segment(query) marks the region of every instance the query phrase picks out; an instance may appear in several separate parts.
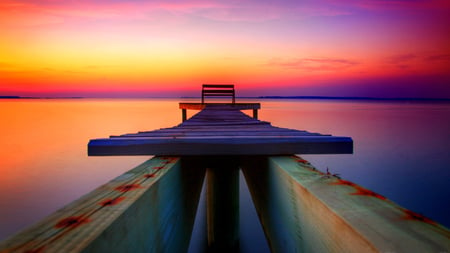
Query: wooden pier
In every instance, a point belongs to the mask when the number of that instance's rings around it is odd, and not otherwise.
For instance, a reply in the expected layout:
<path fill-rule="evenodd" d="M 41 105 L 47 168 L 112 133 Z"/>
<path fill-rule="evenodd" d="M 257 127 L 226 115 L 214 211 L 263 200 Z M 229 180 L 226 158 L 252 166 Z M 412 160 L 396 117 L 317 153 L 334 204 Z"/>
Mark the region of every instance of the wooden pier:
<path fill-rule="evenodd" d="M 233 102 L 225 104 L 197 103 L 181 103 L 183 123 L 174 127 L 91 140 L 88 145 L 88 155 L 157 155 L 151 159 L 63 208 L 40 222 L 0 243 L 0 253 L 21 252 L 187 252 L 203 182 L 206 178 L 207 224 L 208 252 L 239 252 L 239 186 L 238 181 L 239 169 L 243 172 L 267 240 L 272 252 L 450 252 L 450 231 L 432 220 L 399 206 L 382 196 L 356 184 L 317 170 L 309 162 L 294 154 L 336 154 L 353 153 L 353 143 L 350 137 L 340 137 L 272 126 L 269 122 L 258 120 L 256 111 L 261 108 L 259 104 L 235 104 L 233 88 Z M 186 118 L 186 109 L 201 110 L 190 119 Z M 255 110 L 252 118 L 239 110 Z"/>
<path fill-rule="evenodd" d="M 188 120 L 177 126 L 151 131 L 128 134 L 102 139 L 94 139 L 89 142 L 89 155 L 172 155 L 180 156 L 193 155 L 207 156 L 212 155 L 273 155 L 296 154 L 347 154 L 352 153 L 353 147 L 352 139 L 348 137 L 339 137 L 290 129 L 275 127 L 268 122 L 258 120 L 250 117 L 240 111 L 248 108 L 252 109 L 259 108 L 260 104 L 200 104 L 203 109 Z M 197 109 L 199 105 L 195 103 L 191 104 L 184 103 L 180 105 L 181 109 Z"/>

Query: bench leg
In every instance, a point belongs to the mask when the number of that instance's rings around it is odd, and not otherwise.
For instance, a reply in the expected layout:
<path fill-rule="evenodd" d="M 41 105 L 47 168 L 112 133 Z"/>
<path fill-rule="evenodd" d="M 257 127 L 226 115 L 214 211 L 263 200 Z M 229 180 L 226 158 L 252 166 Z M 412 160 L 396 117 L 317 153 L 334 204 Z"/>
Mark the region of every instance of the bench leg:
<path fill-rule="evenodd" d="M 258 109 L 253 109 L 253 117 L 254 119 L 258 119 Z"/>
<path fill-rule="evenodd" d="M 187 119 L 187 110 L 186 109 L 182 109 L 182 122 L 186 121 Z"/>

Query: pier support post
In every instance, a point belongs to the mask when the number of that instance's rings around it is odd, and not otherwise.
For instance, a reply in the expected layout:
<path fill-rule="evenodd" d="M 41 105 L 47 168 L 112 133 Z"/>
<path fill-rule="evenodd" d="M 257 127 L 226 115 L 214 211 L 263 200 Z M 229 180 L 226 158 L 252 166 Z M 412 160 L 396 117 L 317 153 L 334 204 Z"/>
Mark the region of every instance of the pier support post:
<path fill-rule="evenodd" d="M 258 109 L 253 109 L 253 117 L 254 119 L 258 119 Z"/>
<path fill-rule="evenodd" d="M 216 157 L 211 159 L 207 169 L 207 218 L 208 252 L 238 252 L 239 248 L 239 170 L 237 160 L 232 157 Z"/>
<path fill-rule="evenodd" d="M 182 122 L 186 121 L 187 119 L 187 109 L 183 108 L 182 111 Z"/>

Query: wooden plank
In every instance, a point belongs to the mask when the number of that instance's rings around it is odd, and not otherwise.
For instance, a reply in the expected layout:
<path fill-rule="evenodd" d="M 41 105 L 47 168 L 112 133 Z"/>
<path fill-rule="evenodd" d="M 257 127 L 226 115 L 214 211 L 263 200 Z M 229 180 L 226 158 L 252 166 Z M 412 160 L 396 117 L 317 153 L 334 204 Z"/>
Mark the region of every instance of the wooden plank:
<path fill-rule="evenodd" d="M 208 106 L 208 107 L 217 106 L 225 106 L 223 105 L 230 107 L 240 110 L 247 110 L 260 109 L 261 107 L 260 103 L 209 103 L 179 103 L 179 107 L 180 109 L 201 110 Z"/>
<path fill-rule="evenodd" d="M 182 159 L 175 157 L 155 157 L 122 175 L 75 201 L 29 228 L 0 243 L 0 252 L 122 252 L 186 252 L 188 247 L 205 171 L 201 168 L 185 166 Z"/>
<path fill-rule="evenodd" d="M 203 84 L 202 87 L 205 88 L 234 88 L 234 84 Z"/>
<path fill-rule="evenodd" d="M 207 97 L 212 97 L 214 96 L 221 97 L 228 96 L 226 97 L 230 96 L 233 96 L 233 94 L 220 92 L 219 93 L 211 92 L 206 92 L 202 94 L 204 95 L 202 96 Z"/>
<path fill-rule="evenodd" d="M 226 128 L 221 128 L 201 127 L 190 127 L 183 125 L 182 127 L 178 126 L 170 128 L 162 128 L 157 130 L 147 131 L 140 131 L 137 133 L 168 132 L 166 133 L 182 131 L 191 132 L 207 132 L 230 131 L 232 132 L 237 131 L 245 131 L 249 132 L 253 131 L 264 132 L 274 131 L 295 132 L 303 132 L 312 133 L 307 131 L 276 127 L 269 124 L 262 124 L 260 125 L 252 126 L 249 128 L 245 128 L 244 126 L 234 125 L 227 126 Z"/>
<path fill-rule="evenodd" d="M 176 132 L 155 132 L 151 133 L 131 134 L 127 134 L 119 136 L 111 136 L 110 138 L 136 137 L 177 137 L 181 136 L 188 137 L 197 137 L 204 136 L 202 137 L 213 136 L 246 136 L 277 136 L 281 137 L 302 136 L 323 136 L 323 135 L 311 133 L 303 132 L 296 132 L 274 131 L 266 131 L 262 132 L 252 131 L 225 131 L 203 132 L 197 132 L 181 131 Z"/>
<path fill-rule="evenodd" d="M 192 133 L 212 132 L 210 133 L 219 132 L 235 132 L 239 131 L 248 132 L 254 132 L 254 131 L 263 133 L 268 132 L 298 133 L 312 133 L 304 130 L 299 130 L 273 127 L 269 125 L 262 125 L 258 126 L 253 126 L 250 128 L 246 128 L 242 126 L 228 126 L 224 128 L 212 128 L 208 127 L 200 128 L 194 127 L 196 128 L 191 128 L 183 126 L 184 127 L 176 127 L 156 130 L 150 131 L 141 131 L 137 133 L 132 134 L 142 134 L 161 133 L 165 133 L 180 132 L 180 131 Z"/>
<path fill-rule="evenodd" d="M 89 144 L 88 155 L 92 156 L 113 155 L 147 155 L 151 154 L 160 155 L 258 155 L 308 154 L 345 154 L 352 153 L 353 145 L 351 138 L 345 137 L 312 136 L 284 138 L 274 137 L 263 138 L 259 137 L 241 138 L 220 137 L 214 138 L 209 137 L 201 138 L 173 138 L 169 137 L 161 138 L 147 138 L 143 137 L 102 139 L 91 140 Z"/>
<path fill-rule="evenodd" d="M 189 121 L 191 122 L 186 121 L 183 126 L 192 126 L 190 127 L 197 126 L 210 127 L 225 126 L 229 126 L 236 125 L 235 122 L 230 122 L 222 121 L 212 122 L 212 121 L 205 123 L 206 122 L 196 121 Z M 242 122 L 238 124 L 240 125 L 238 126 L 250 126 L 257 125 L 270 124 L 266 122 Z"/>
<path fill-rule="evenodd" d="M 272 252 L 356 252 L 450 252 L 450 231 L 441 225 L 421 215 L 401 207 L 382 196 L 353 183 L 316 170 L 313 166 L 301 158 L 294 156 L 281 156 L 277 157 L 247 159 L 245 163 L 241 165 L 256 208 L 270 245 Z"/>
<path fill-rule="evenodd" d="M 219 93 L 222 93 L 228 96 L 234 94 L 234 90 L 221 90 L 216 89 L 212 90 L 203 90 L 203 94 L 205 95 L 209 94 L 208 95 Z"/>
<path fill-rule="evenodd" d="M 272 127 L 257 127 L 253 126 L 249 128 L 241 127 L 236 129 L 231 126 L 227 126 L 226 128 L 209 128 L 211 127 L 203 128 L 194 128 L 180 127 L 176 127 L 169 129 L 165 129 L 150 131 L 144 131 L 136 133 L 126 134 L 119 136 L 134 135 L 157 134 L 167 134 L 183 132 L 184 133 L 198 134 L 205 133 L 205 134 L 212 133 L 228 132 L 229 133 L 239 132 L 243 134 L 250 133 L 261 133 L 261 134 L 273 132 L 276 133 L 290 133 L 295 134 L 293 133 L 306 134 L 314 134 L 319 135 L 318 133 L 314 133 L 302 130 L 285 129 L 281 129 Z"/>

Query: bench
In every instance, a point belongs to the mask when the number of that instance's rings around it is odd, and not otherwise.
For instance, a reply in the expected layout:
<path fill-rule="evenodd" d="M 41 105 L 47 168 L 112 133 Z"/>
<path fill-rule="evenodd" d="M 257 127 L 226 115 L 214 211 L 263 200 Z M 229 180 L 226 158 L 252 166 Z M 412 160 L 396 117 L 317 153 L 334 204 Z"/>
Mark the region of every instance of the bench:
<path fill-rule="evenodd" d="M 214 97 L 227 96 L 231 96 L 232 98 L 232 102 L 234 105 L 235 101 L 235 94 L 234 85 L 232 84 L 203 84 L 202 87 L 202 104 L 204 104 L 205 97 Z"/>

